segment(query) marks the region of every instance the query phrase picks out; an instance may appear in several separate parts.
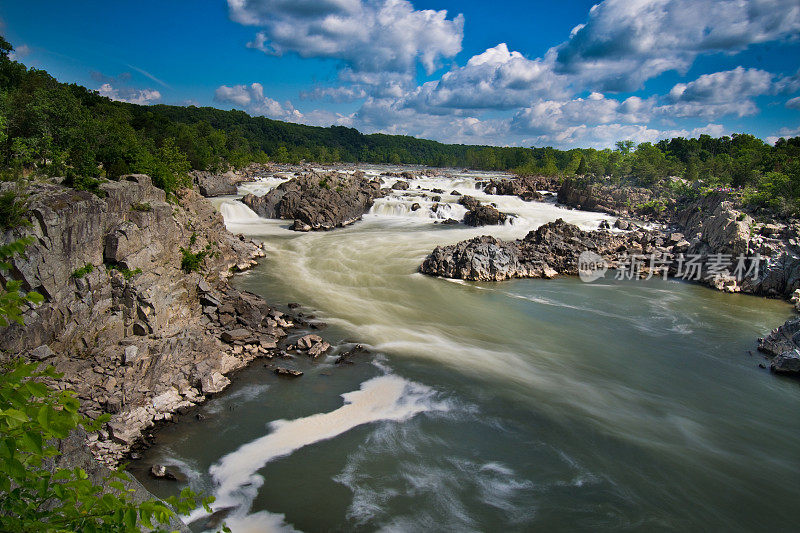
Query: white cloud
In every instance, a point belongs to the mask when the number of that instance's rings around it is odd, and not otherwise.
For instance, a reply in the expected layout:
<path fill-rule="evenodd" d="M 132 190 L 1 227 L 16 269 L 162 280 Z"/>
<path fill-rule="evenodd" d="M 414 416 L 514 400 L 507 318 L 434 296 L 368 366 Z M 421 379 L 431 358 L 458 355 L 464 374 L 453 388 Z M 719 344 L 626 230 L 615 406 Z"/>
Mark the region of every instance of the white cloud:
<path fill-rule="evenodd" d="M 785 105 L 788 108 L 795 109 L 799 109 L 800 111 L 800 97 L 796 97 L 787 101 Z"/>
<path fill-rule="evenodd" d="M 15 46 L 13 51 L 9 55 L 9 59 L 16 61 L 20 61 L 23 58 L 29 55 L 32 51 L 31 47 L 25 44 L 20 44 L 22 45 Z"/>
<path fill-rule="evenodd" d="M 774 136 L 769 136 L 765 139 L 767 143 L 774 145 L 780 138 L 791 138 L 795 137 L 800 136 L 800 127 L 794 128 L 784 127 L 777 131 Z"/>
<path fill-rule="evenodd" d="M 487 144 L 500 145 L 507 144 L 508 120 L 496 119 L 482 120 L 474 116 L 465 116 L 459 117 L 421 113 L 414 109 L 402 106 L 401 102 L 385 99 L 377 99 L 369 98 L 354 116 L 354 125 L 366 133 L 379 132 L 390 134 L 410 135 L 423 138 L 432 138 L 442 142 L 472 144 Z"/>
<path fill-rule="evenodd" d="M 303 113 L 298 110 L 288 101 L 281 103 L 265 95 L 263 86 L 259 83 L 253 83 L 249 85 L 221 86 L 216 89 L 214 98 L 217 102 L 232 104 L 237 107 L 242 108 L 252 115 L 264 116 L 273 119 L 305 124 L 322 126 L 339 125 L 351 126 L 353 122 L 352 116 L 321 110 L 315 110 L 308 113 Z"/>
<path fill-rule="evenodd" d="M 705 126 L 689 130 L 685 129 L 677 129 L 663 130 L 640 124 L 625 124 L 613 123 L 593 126 L 583 125 L 572 126 L 556 132 L 527 138 L 522 143 L 526 145 L 551 146 L 558 148 L 589 147 L 600 149 L 613 147 L 616 141 L 623 140 L 631 140 L 636 143 L 647 142 L 654 142 L 675 137 L 695 137 L 706 134 L 716 137 L 725 134 L 725 128 L 718 124 L 709 124 Z"/>
<path fill-rule="evenodd" d="M 448 20 L 446 10 L 417 10 L 406 0 L 228 0 L 230 17 L 236 22 L 261 28 L 251 46 L 270 54 L 280 55 L 293 51 L 304 57 L 320 57 L 340 59 L 355 72 L 392 72 L 409 73 L 415 70 L 417 62 L 421 62 L 429 73 L 435 70 L 442 59 L 452 57 L 461 50 L 464 19 L 462 14 Z"/>
<path fill-rule="evenodd" d="M 539 99 L 556 97 L 565 95 L 566 80 L 561 76 L 554 74 L 550 65 L 541 59 L 529 60 L 517 51 L 509 51 L 505 42 L 498 45 L 470 58 L 465 66 L 448 71 L 439 80 L 426 83 L 407 98 L 407 105 L 415 108 L 432 110 L 436 108 L 459 109 L 509 109 L 522 106 Z"/>
<path fill-rule="evenodd" d="M 137 89 L 126 87 L 116 88 L 110 83 L 103 83 L 97 91 L 102 96 L 108 97 L 112 100 L 137 104 L 142 105 L 152 104 L 161 99 L 161 95 L 159 91 L 151 89 Z"/>
<path fill-rule="evenodd" d="M 742 50 L 752 44 L 785 39 L 796 39 L 800 31 L 800 4 L 794 0 L 607 0 L 592 7 L 585 25 L 574 30 L 569 39 L 553 49 L 557 71 L 568 74 L 597 90 L 625 91 L 639 88 L 644 81 L 669 70 L 684 73 L 699 54 L 723 51 L 729 53 Z"/>
<path fill-rule="evenodd" d="M 252 114 L 265 116 L 269 118 L 293 121 L 297 122 L 302 117 L 301 113 L 292 106 L 291 102 L 281 103 L 265 95 L 263 86 L 259 83 L 253 83 L 249 85 L 220 86 L 216 89 L 214 99 L 222 103 L 230 103 L 247 110 Z"/>
<path fill-rule="evenodd" d="M 773 74 L 759 69 L 745 69 L 740 66 L 732 70 L 706 74 L 687 84 L 681 83 L 674 86 L 668 96 L 672 104 L 659 108 L 661 113 L 674 117 L 697 117 L 714 118 L 732 114 L 740 117 L 757 113 L 758 109 L 752 98 L 773 91 Z"/>
<path fill-rule="evenodd" d="M 512 128 L 520 132 L 546 135 L 569 131 L 573 128 L 584 128 L 590 125 L 621 123 L 648 122 L 653 112 L 653 99 L 644 100 L 635 96 L 630 97 L 623 101 L 607 98 L 599 93 L 592 93 L 586 98 L 581 98 L 565 101 L 545 101 L 539 102 L 530 107 L 519 110 L 513 117 Z"/>

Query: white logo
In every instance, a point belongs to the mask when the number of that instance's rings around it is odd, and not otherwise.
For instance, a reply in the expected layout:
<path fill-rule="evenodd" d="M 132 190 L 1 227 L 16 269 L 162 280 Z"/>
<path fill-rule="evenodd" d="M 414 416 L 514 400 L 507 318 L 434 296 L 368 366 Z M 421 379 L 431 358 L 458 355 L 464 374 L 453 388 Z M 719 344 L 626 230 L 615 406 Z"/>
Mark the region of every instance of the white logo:
<path fill-rule="evenodd" d="M 578 271 L 580 279 L 584 282 L 589 283 L 604 277 L 605 274 L 608 269 L 608 265 L 605 259 L 596 253 L 589 251 L 583 251 L 578 258 Z"/>

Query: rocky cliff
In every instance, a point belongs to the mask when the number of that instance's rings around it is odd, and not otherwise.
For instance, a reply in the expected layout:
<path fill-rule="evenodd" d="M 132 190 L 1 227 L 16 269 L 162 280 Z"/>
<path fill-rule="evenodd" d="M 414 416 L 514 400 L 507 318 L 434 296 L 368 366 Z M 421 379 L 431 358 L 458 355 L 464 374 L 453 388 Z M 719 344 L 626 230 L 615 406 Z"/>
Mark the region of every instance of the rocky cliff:
<path fill-rule="evenodd" d="M 225 374 L 242 367 L 257 357 L 270 357 L 277 341 L 293 323 L 257 296 L 232 289 L 225 281 L 234 271 L 249 268 L 262 253 L 259 245 L 227 232 L 222 218 L 206 199 L 193 190 L 184 190 L 170 203 L 145 175 L 132 175 L 101 185 L 103 197 L 53 184 L 40 184 L 30 187 L 31 226 L 2 235 L 3 243 L 28 233 L 37 239 L 24 256 L 14 260 L 12 276 L 45 296 L 45 303 L 25 313 L 26 326 L 11 326 L 0 331 L 0 340 L 7 356 L 18 354 L 52 364 L 65 376 L 57 386 L 77 391 L 85 414 L 94 418 L 107 411 L 113 416 L 105 429 L 88 437 L 89 449 L 102 462 L 113 467 L 150 426 L 224 388 L 229 382 Z"/>

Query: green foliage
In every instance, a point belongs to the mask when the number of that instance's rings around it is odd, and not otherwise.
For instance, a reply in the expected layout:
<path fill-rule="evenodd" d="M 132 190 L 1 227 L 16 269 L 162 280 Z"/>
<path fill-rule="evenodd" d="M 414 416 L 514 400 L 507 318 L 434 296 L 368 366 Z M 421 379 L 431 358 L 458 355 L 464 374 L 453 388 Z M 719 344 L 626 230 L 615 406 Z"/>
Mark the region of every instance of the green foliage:
<path fill-rule="evenodd" d="M 15 190 L 9 190 L 0 194 L 0 229 L 9 229 L 29 224 L 27 217 L 27 207 L 24 198 L 20 197 Z"/>
<path fill-rule="evenodd" d="M 94 265 L 88 263 L 83 266 L 77 269 L 72 273 L 72 278 L 79 279 L 94 271 Z"/>
<path fill-rule="evenodd" d="M 190 170 L 212 170 L 241 167 L 253 161 L 285 163 L 314 162 L 362 162 L 461 167 L 489 170 L 510 170 L 520 174 L 558 177 L 578 175 L 613 183 L 625 182 L 658 189 L 669 176 L 680 176 L 691 182 L 698 180 L 708 187 L 733 187 L 752 190 L 750 197 L 757 207 L 793 212 L 799 200 L 793 186 L 786 188 L 767 176 L 770 172 L 785 175 L 792 184 L 798 180 L 797 166 L 800 159 L 800 138 L 780 139 L 773 147 L 751 135 L 737 134 L 715 138 L 705 135 L 692 139 L 679 137 L 654 144 L 620 140 L 614 149 L 582 149 L 560 150 L 550 147 L 506 147 L 451 145 L 406 136 L 377 134 L 366 135 L 344 126 L 317 127 L 281 122 L 262 117 L 251 117 L 241 111 L 226 111 L 207 107 L 154 105 L 144 106 L 114 102 L 80 86 L 62 84 L 43 71 L 28 68 L 8 58 L 12 46 L 4 40 L 0 43 L 0 174 L 5 180 L 35 173 L 53 177 L 66 176 L 66 184 L 101 195 L 101 179 L 116 179 L 127 173 L 145 173 L 172 198 L 178 189 L 191 185 L 187 175 Z M 763 188 L 778 189 L 777 197 Z"/>
<path fill-rule="evenodd" d="M 325 177 L 320 180 L 319 181 L 319 187 L 328 190 L 330 190 L 331 187 L 327 177 Z"/>
<path fill-rule="evenodd" d="M 138 203 L 135 203 L 131 205 L 131 210 L 134 211 L 145 212 L 149 212 L 152 210 L 152 206 L 147 202 L 142 202 Z"/>
<path fill-rule="evenodd" d="M 168 498 L 166 502 L 151 500 L 139 503 L 132 500 L 130 491 L 123 482 L 130 480 L 122 470 L 113 471 L 96 486 L 82 468 L 48 468 L 48 463 L 59 455 L 57 444 L 79 426 L 92 432 L 109 419 L 106 414 L 93 421 L 79 414 L 80 404 L 73 391 L 55 391 L 46 384 L 60 377 L 51 366 L 40 371 L 37 363 L 29 364 L 17 360 L 0 372 L 0 472 L 0 530 L 11 532 L 47 532 L 76 531 L 99 532 L 132 532 L 167 524 L 176 511 L 185 514 L 200 504 L 210 511 L 211 498 L 201 499 L 187 488 L 177 497 Z"/>
<path fill-rule="evenodd" d="M 650 214 L 657 214 L 662 212 L 666 210 L 666 204 L 663 199 L 654 199 L 643 203 L 635 205 L 635 209 L 640 212 Z"/>
<path fill-rule="evenodd" d="M 117 264 L 106 263 L 106 267 L 108 271 L 115 270 L 122 274 L 125 280 L 129 280 L 143 271 L 140 268 L 130 269 L 121 266 Z"/>
<path fill-rule="evenodd" d="M 28 304 L 35 305 L 42 303 L 44 299 L 39 293 L 24 291 L 22 281 L 10 279 L 0 288 L 0 326 L 5 327 L 11 322 L 23 324 L 22 316 L 23 306 Z M 22 255 L 26 247 L 34 242 L 32 236 L 14 241 L 6 245 L 0 246 L 0 272 L 8 272 L 12 267 L 10 261 L 13 256 Z"/>

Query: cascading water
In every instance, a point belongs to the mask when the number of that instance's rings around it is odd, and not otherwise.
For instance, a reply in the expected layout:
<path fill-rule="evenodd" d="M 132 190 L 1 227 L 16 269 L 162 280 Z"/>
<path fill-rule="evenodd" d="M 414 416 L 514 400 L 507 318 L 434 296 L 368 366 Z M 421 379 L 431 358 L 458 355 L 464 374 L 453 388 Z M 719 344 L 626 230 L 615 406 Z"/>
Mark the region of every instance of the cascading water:
<path fill-rule="evenodd" d="M 786 318 L 790 308 L 781 302 L 723 293 L 677 281 L 617 281 L 610 277 L 590 284 L 571 278 L 482 283 L 435 279 L 416 273 L 421 260 L 435 247 L 486 234 L 511 240 L 559 217 L 589 230 L 610 217 L 507 196 L 486 195 L 476 183 L 499 174 L 453 172 L 454 176 L 423 177 L 379 200 L 360 223 L 330 232 L 297 233 L 287 230 L 288 222 L 262 220 L 233 197 L 216 200 L 230 230 L 264 240 L 268 257 L 255 269 L 237 279 L 240 287 L 263 294 L 270 302 L 300 301 L 331 326 L 323 333 L 332 343 L 364 342 L 374 353 L 350 366 L 334 365 L 335 354 L 320 362 L 293 360 L 306 374 L 297 381 L 282 381 L 258 364 L 241 373 L 231 390 L 201 407 L 208 419 L 173 425 L 159 432 L 159 445 L 148 452 L 146 462 L 173 464 L 187 471 L 195 488 L 217 496 L 234 531 L 302 530 L 395 531 L 598 530 L 792 530 L 800 518 L 800 417 L 800 386 L 760 371 L 748 352 L 755 338 Z M 515 216 L 513 224 L 483 228 L 436 224 L 444 218 L 461 219 L 465 211 L 453 189 Z M 265 192 L 290 176 L 243 184 L 239 192 Z M 144 479 L 157 494 L 169 494 L 175 487 Z M 365 167 L 366 174 L 377 177 L 386 167 Z M 202 530 L 203 519 L 191 525 Z"/>

